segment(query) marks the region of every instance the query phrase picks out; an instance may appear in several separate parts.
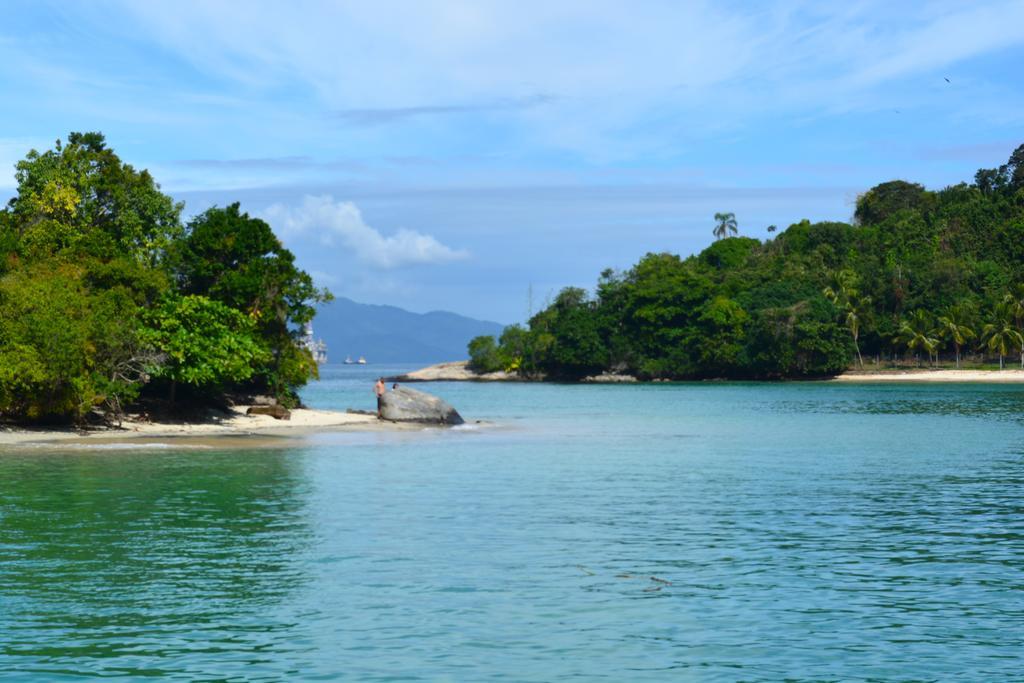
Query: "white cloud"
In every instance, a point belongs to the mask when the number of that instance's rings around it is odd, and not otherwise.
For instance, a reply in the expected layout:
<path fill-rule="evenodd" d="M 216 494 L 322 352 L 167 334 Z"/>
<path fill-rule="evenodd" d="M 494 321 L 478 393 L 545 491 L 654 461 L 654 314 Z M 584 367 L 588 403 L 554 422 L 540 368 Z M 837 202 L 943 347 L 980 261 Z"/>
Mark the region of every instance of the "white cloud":
<path fill-rule="evenodd" d="M 388 236 L 366 224 L 358 207 L 351 202 L 337 201 L 330 195 L 306 196 L 297 208 L 278 203 L 268 207 L 261 213 L 285 240 L 313 238 L 325 247 L 342 247 L 352 251 L 361 262 L 384 268 L 389 268 L 417 264 L 438 264 L 468 258 L 468 252 L 451 248 L 438 241 L 435 237 L 404 228 Z"/>
<path fill-rule="evenodd" d="M 240 2 L 121 2 L 118 12 L 133 33 L 140 31 L 200 69 L 257 98 L 284 88 L 309 94 L 321 113 L 343 111 L 342 119 L 434 126 L 445 113 L 459 117 L 450 124 L 457 132 L 468 111 L 509 125 L 536 143 L 600 159 L 646 158 L 679 138 L 701 139 L 709 131 L 742 127 L 753 117 L 774 112 L 820 113 L 856 109 L 872 111 L 888 100 L 881 89 L 972 58 L 1024 42 L 1024 1 L 999 0 L 971 5 L 938 0 L 900 5 L 887 0 L 866 0 L 849 6 L 812 0 L 780 0 L 755 6 L 699 0 L 683 3 L 623 3 L 610 0 L 567 0 L 563 2 L 381 2 L 362 4 L 305 1 L 286 5 L 260 4 L 260 11 L 244 11 Z M 551 99 L 542 106 L 513 109 L 493 104 L 529 101 L 540 94 Z"/>

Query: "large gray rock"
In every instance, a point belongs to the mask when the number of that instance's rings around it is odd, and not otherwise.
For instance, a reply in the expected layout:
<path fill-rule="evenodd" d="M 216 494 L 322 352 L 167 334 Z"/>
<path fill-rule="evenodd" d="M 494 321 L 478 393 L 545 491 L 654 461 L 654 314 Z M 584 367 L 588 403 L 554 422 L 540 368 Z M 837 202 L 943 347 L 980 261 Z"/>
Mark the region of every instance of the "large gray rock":
<path fill-rule="evenodd" d="M 463 419 L 453 407 L 439 398 L 424 392 L 400 386 L 386 391 L 381 400 L 381 415 L 382 419 L 399 422 L 413 422 L 433 424 L 458 425 L 464 423 Z"/>

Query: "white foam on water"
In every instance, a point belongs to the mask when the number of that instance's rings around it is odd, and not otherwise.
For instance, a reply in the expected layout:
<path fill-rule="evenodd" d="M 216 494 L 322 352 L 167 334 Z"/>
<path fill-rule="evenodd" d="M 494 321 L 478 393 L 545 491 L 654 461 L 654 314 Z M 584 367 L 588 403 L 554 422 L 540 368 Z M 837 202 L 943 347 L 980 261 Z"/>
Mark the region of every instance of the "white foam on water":
<path fill-rule="evenodd" d="M 84 450 L 160 450 L 164 449 L 185 450 L 199 450 L 212 448 L 211 446 L 203 444 L 177 444 L 162 442 L 144 442 L 140 443 L 130 442 L 119 442 L 117 443 L 81 444 L 59 444 L 60 448 Z"/>

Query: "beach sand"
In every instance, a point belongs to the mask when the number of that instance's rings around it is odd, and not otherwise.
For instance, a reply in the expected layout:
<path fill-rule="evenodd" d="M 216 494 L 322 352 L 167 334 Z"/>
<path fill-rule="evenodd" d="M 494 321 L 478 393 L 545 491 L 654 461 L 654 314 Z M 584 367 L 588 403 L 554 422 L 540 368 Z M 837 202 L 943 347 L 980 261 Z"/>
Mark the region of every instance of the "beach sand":
<path fill-rule="evenodd" d="M 221 446 L 242 445 L 253 445 L 253 437 L 266 437 L 265 441 L 271 442 L 280 437 L 300 438 L 305 435 L 329 431 L 393 431 L 406 429 L 422 429 L 424 425 L 413 425 L 380 421 L 375 416 L 323 410 L 305 409 L 292 410 L 290 420 L 279 420 L 263 415 L 245 415 L 247 406 L 235 406 L 229 416 L 212 418 L 203 422 L 156 423 L 130 418 L 124 421 L 121 428 L 100 428 L 81 431 L 71 428 L 38 428 L 0 427 L 0 447 L 6 446 L 85 443 L 108 443 L 173 439 L 175 443 L 214 442 Z"/>
<path fill-rule="evenodd" d="M 1017 369 L 993 370 L 916 369 L 903 371 L 857 372 L 847 372 L 831 380 L 837 382 L 853 382 L 860 383 L 883 382 L 934 383 L 1024 383 L 1024 370 Z"/>
<path fill-rule="evenodd" d="M 1024 383 L 1024 370 L 1008 367 L 1003 371 L 993 370 L 918 369 L 848 372 L 831 379 L 835 382 L 869 383 L 876 382 L 940 383 Z M 444 381 L 523 381 L 519 377 L 501 372 L 480 375 L 469 370 L 467 360 L 433 365 L 391 379 L 395 381 L 417 382 Z M 635 378 L 625 375 L 602 375 L 582 380 L 587 383 L 614 382 L 637 382 Z"/>

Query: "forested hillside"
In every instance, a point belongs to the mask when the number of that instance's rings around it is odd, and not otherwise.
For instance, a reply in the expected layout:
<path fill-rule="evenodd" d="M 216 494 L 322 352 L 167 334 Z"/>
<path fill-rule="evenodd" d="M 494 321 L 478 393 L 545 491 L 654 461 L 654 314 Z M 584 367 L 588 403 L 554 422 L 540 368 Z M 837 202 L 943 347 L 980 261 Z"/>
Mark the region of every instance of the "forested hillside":
<path fill-rule="evenodd" d="M 925 364 L 939 357 L 958 364 L 966 351 L 994 360 L 1017 354 L 1024 358 L 1024 144 L 1001 167 L 979 170 L 973 180 L 933 192 L 911 182 L 891 181 L 872 188 L 858 199 L 852 223 L 797 223 L 766 242 L 742 236 L 729 237 L 731 214 L 716 215 L 715 241 L 701 253 L 684 259 L 671 253 L 648 254 L 626 272 L 604 271 L 593 294 L 578 288 L 564 288 L 551 306 L 534 316 L 527 327 L 508 327 L 499 339 L 479 337 L 469 345 L 474 365 L 481 370 L 517 369 L 522 373 L 572 379 L 608 370 L 650 378 L 790 378 L 834 375 L 869 358 L 907 358 Z"/>
<path fill-rule="evenodd" d="M 310 277 L 295 266 L 293 255 L 275 237 L 269 225 L 240 212 L 238 204 L 209 210 L 183 225 L 182 206 L 163 193 L 150 175 L 122 162 L 98 133 L 71 133 L 66 141 L 43 153 L 34 151 L 16 165 L 17 194 L 0 213 L 0 417 L 10 420 L 81 421 L 96 408 L 113 417 L 142 395 L 193 403 L 217 398 L 227 391 L 270 392 L 286 403 L 295 400 L 295 389 L 317 373 L 309 353 L 295 342 L 298 327 L 314 315 L 313 305 L 329 295 L 314 288 Z"/>

